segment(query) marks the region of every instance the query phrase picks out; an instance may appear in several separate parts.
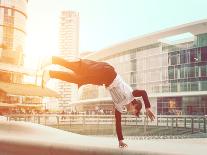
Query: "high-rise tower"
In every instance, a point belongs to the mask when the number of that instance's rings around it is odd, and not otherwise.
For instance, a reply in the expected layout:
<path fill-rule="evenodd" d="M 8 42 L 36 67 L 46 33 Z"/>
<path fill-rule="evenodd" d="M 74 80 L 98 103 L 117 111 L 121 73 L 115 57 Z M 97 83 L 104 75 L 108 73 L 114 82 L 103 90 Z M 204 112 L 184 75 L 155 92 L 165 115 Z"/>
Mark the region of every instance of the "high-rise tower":
<path fill-rule="evenodd" d="M 61 13 L 60 22 L 59 41 L 60 57 L 61 55 L 64 59 L 68 60 L 72 57 L 70 56 L 78 56 L 79 52 L 79 13 L 72 11 L 62 11 Z M 71 84 L 61 81 L 59 83 L 59 93 L 61 94 L 62 98 L 59 99 L 59 104 L 60 108 L 64 109 L 68 107 L 68 104 L 72 101 L 76 100 L 78 95 L 77 94 L 77 87 L 75 84 Z"/>

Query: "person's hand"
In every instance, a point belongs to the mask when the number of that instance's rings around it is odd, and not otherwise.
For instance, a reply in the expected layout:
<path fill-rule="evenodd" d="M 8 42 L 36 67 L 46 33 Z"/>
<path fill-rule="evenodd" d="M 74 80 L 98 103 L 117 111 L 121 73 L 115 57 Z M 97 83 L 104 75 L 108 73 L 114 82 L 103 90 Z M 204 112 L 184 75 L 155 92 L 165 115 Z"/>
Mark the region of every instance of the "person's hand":
<path fill-rule="evenodd" d="M 154 114 L 149 107 L 148 109 L 147 107 L 146 112 L 147 117 L 149 117 L 152 122 L 155 118 Z"/>
<path fill-rule="evenodd" d="M 121 148 L 125 148 L 129 146 L 127 144 L 122 141 L 124 140 L 120 140 L 119 143 L 119 147 Z"/>

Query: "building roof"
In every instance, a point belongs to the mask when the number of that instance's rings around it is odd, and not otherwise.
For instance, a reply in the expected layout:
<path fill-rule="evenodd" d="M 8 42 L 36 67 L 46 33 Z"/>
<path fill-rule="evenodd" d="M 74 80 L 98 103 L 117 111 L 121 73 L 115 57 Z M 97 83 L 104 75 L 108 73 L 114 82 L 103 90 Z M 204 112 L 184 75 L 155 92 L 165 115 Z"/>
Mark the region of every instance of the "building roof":
<path fill-rule="evenodd" d="M 41 88 L 43 87 L 27 84 L 18 84 L 10 83 L 0 82 L 0 90 L 2 90 L 4 92 L 9 95 L 24 96 L 30 96 L 47 97 L 60 97 L 60 95 L 54 91 L 47 88 Z"/>
<path fill-rule="evenodd" d="M 156 43 L 160 42 L 160 40 L 164 38 L 181 34 L 186 33 L 191 33 L 192 35 L 196 35 L 204 33 L 207 33 L 207 19 L 203 19 L 205 20 L 201 20 L 185 24 L 177 26 L 152 33 L 134 38 L 120 43 L 114 45 L 109 47 L 85 56 L 85 58 L 89 59 L 98 60 L 112 55 L 121 53 L 128 50 L 140 47 L 145 46 Z"/>

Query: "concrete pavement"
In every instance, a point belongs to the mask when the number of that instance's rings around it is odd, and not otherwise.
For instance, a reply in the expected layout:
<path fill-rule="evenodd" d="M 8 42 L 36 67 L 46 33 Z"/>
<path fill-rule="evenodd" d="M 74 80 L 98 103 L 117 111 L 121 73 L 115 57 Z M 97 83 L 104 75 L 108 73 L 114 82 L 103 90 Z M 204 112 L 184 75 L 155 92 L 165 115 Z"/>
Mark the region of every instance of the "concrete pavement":
<path fill-rule="evenodd" d="M 100 155 L 133 155 L 171 155 L 198 155 L 207 154 L 207 138 L 193 139 L 161 139 L 139 140 L 126 139 L 126 143 L 130 146 L 125 149 L 118 148 L 118 143 L 116 138 L 112 137 L 99 137 L 85 136 L 64 131 L 36 124 L 23 122 L 14 122 L 0 121 L 0 155 L 27 155 L 64 155 L 68 154 L 75 155 L 87 154 Z"/>

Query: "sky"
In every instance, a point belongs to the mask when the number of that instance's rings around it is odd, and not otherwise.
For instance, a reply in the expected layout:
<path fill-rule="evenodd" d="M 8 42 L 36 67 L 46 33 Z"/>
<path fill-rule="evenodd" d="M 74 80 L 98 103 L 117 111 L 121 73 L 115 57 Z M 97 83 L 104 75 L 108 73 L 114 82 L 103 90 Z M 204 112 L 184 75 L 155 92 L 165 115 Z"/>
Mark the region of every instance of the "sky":
<path fill-rule="evenodd" d="M 28 15 L 27 24 L 27 34 L 25 48 L 26 55 L 44 56 L 53 55 L 58 53 L 58 40 L 59 22 L 60 12 L 64 10 L 70 10 L 79 12 L 80 16 L 80 35 L 79 46 L 80 52 L 92 51 L 96 51 L 133 38 L 146 34 L 190 22 L 203 19 L 207 19 L 207 13 L 206 8 L 207 4 L 207 0 L 29 0 L 27 10 Z"/>

